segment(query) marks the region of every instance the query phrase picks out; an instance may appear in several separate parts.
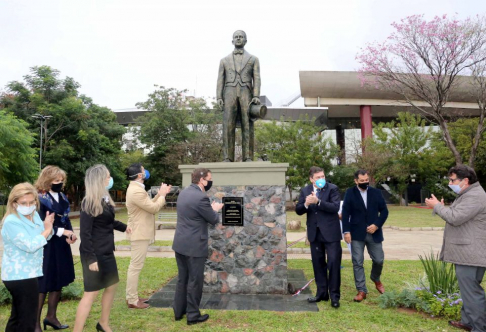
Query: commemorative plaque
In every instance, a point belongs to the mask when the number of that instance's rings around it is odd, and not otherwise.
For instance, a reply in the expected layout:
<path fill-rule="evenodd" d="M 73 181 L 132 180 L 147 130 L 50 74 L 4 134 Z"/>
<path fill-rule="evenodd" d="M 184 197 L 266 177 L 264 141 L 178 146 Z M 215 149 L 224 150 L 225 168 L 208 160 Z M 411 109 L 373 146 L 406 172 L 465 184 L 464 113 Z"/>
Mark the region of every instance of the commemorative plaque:
<path fill-rule="evenodd" d="M 223 204 L 222 215 L 222 226 L 243 226 L 244 221 L 243 210 L 243 197 L 223 197 L 222 200 Z"/>

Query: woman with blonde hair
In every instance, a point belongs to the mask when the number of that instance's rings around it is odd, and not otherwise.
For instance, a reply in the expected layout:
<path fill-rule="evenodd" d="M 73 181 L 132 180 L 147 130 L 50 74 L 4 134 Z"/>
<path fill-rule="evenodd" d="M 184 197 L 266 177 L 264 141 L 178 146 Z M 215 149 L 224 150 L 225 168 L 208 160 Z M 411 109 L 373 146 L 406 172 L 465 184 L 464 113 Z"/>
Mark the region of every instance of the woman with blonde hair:
<path fill-rule="evenodd" d="M 22 183 L 13 187 L 9 195 L 5 217 L 3 218 L 1 234 L 4 245 L 1 270 L 1 278 L 12 297 L 12 305 L 11 314 L 4 331 L 34 331 L 36 324 L 38 297 L 38 277 L 42 276 L 43 248 L 52 235 L 52 231 L 54 215 L 47 212 L 44 223 L 36 211 L 39 205 L 37 190 L 29 183 Z"/>
<path fill-rule="evenodd" d="M 35 184 L 35 186 L 39 193 L 40 208 L 39 213 L 42 220 L 47 212 L 54 214 L 54 225 L 53 223 L 54 236 L 49 240 L 44 248 L 43 271 L 43 276 L 39 278 L 39 307 L 36 328 L 36 332 L 41 332 L 40 318 L 47 293 L 49 293 L 47 315 L 43 321 L 44 331 L 48 325 L 52 327 L 56 330 L 68 328 L 70 326 L 61 324 L 57 317 L 57 307 L 61 297 L 61 289 L 73 282 L 75 278 L 73 259 L 70 245 L 76 241 L 76 236 L 74 233 L 69 217 L 70 207 L 68 199 L 62 192 L 63 187 L 67 180 L 65 171 L 56 166 L 49 165 L 42 170 Z"/>
<path fill-rule="evenodd" d="M 102 308 L 101 317 L 96 327 L 97 331 L 104 331 L 111 332 L 109 325 L 109 317 L 119 279 L 117 266 L 114 254 L 114 237 L 113 230 L 130 233 L 131 229 L 119 221 L 115 220 L 114 202 L 109 195 L 108 190 L 113 186 L 113 180 L 106 166 L 99 164 L 89 168 L 86 172 L 85 181 L 86 195 L 81 204 L 80 225 L 80 252 L 83 269 L 84 286 L 85 292 L 78 306 L 74 328 L 74 332 L 83 330 L 85 322 L 89 314 L 92 305 L 101 289 L 105 289 L 103 293 L 101 302 Z"/>

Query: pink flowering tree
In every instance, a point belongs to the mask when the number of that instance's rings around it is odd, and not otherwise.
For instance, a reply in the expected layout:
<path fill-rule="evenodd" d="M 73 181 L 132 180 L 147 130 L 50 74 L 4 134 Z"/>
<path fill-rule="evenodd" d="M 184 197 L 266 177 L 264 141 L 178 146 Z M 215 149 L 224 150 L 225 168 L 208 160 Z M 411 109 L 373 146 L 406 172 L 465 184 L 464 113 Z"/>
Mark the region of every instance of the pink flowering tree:
<path fill-rule="evenodd" d="M 477 130 L 471 150 L 469 165 L 473 167 L 477 149 L 485 129 L 485 99 L 486 33 L 486 21 L 484 17 L 469 18 L 463 21 L 443 16 L 428 21 L 421 15 L 413 15 L 391 25 L 396 29 L 385 41 L 372 43 L 361 49 L 356 58 L 360 64 L 359 77 L 363 86 L 387 91 L 396 95 L 396 99 L 404 102 L 441 128 L 444 140 L 454 156 L 456 164 L 463 164 L 463 159 L 450 135 L 447 122 L 450 118 L 450 114 L 445 114 L 444 107 L 452 95 L 457 92 L 457 87 L 466 84 L 471 84 L 473 88 L 467 89 L 478 101 L 480 113 Z"/>

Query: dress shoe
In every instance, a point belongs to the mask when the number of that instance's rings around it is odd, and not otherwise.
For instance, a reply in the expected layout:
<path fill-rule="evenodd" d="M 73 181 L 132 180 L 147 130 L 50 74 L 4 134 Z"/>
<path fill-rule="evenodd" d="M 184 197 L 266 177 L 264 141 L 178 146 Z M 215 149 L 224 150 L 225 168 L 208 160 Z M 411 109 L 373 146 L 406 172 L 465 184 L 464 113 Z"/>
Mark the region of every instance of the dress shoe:
<path fill-rule="evenodd" d="M 149 301 L 149 298 L 139 298 L 140 303 L 141 302 L 145 302 L 144 303 Z"/>
<path fill-rule="evenodd" d="M 364 300 L 365 298 L 366 300 L 366 293 L 362 291 L 359 291 L 357 295 L 354 297 L 354 301 L 356 302 L 360 302 Z"/>
<path fill-rule="evenodd" d="M 136 304 L 128 304 L 128 308 L 131 309 L 146 309 L 150 307 L 150 305 L 143 302 L 139 300 L 138 300 Z"/>
<path fill-rule="evenodd" d="M 98 322 L 96 326 L 96 330 L 101 332 L 105 332 L 105 331 L 102 326 L 101 326 L 99 322 Z"/>
<path fill-rule="evenodd" d="M 231 162 L 231 160 L 227 158 L 222 161 L 224 162 Z"/>
<path fill-rule="evenodd" d="M 321 297 L 310 297 L 306 300 L 310 303 L 316 303 L 322 301 L 328 301 L 329 299 L 329 297 L 319 298 Z"/>
<path fill-rule="evenodd" d="M 382 281 L 373 282 L 375 283 L 376 288 L 380 294 L 383 294 L 385 291 L 384 285 L 380 282 Z"/>
<path fill-rule="evenodd" d="M 204 322 L 208 320 L 209 319 L 209 315 L 207 314 L 205 314 L 200 316 L 195 320 L 189 321 L 188 319 L 187 324 L 188 325 L 192 325 Z"/>
<path fill-rule="evenodd" d="M 451 320 L 447 323 L 452 326 L 458 328 L 468 331 L 472 331 L 472 327 L 468 325 L 464 324 L 459 321 L 453 321 Z"/>
<path fill-rule="evenodd" d="M 336 309 L 340 307 L 340 305 L 339 301 L 332 301 L 331 304 L 332 307 Z"/>
<path fill-rule="evenodd" d="M 46 330 L 46 326 L 51 326 L 54 330 L 58 330 L 70 328 L 69 327 L 68 325 L 64 325 L 62 324 L 56 325 L 48 320 L 46 319 L 43 320 L 44 330 Z"/>

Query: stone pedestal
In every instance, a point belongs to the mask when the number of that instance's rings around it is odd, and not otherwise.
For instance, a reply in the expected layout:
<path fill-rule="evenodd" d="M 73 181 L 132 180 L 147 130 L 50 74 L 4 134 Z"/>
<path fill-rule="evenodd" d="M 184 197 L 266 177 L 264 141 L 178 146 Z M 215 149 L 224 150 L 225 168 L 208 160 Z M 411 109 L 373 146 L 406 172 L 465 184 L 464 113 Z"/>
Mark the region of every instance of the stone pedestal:
<path fill-rule="evenodd" d="M 214 292 L 240 294 L 287 294 L 287 250 L 285 202 L 285 173 L 289 164 L 273 164 L 269 162 L 253 162 L 249 163 L 202 163 L 198 165 L 183 165 L 179 167 L 183 175 L 183 187 L 190 185 L 190 175 L 195 168 L 202 167 L 212 170 L 213 186 L 208 193 L 211 200 L 221 201 L 223 197 L 243 197 L 244 205 L 244 226 L 224 226 L 220 223 L 209 227 L 209 256 L 206 263 L 205 276 L 205 291 Z"/>

